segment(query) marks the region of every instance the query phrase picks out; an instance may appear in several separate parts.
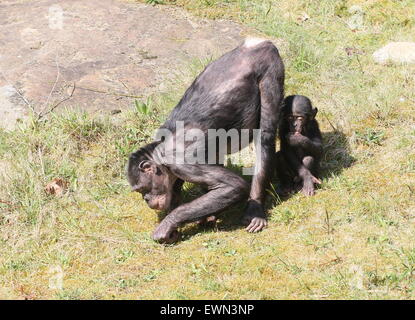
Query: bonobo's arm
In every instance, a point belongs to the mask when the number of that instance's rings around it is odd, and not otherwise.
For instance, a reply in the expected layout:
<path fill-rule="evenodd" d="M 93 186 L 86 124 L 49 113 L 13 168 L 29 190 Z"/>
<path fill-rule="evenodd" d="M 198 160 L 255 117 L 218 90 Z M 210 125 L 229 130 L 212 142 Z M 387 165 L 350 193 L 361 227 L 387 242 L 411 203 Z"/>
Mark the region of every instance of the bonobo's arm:
<path fill-rule="evenodd" d="M 172 198 L 170 206 L 168 209 L 168 213 L 172 211 L 180 205 L 182 200 L 181 192 L 184 181 L 181 179 L 177 179 L 174 184 L 172 194 Z"/>
<path fill-rule="evenodd" d="M 246 181 L 236 174 L 221 166 L 209 165 L 188 165 L 174 165 L 170 166 L 171 172 L 183 180 L 192 183 L 206 185 L 209 191 L 200 197 L 188 203 L 183 204 L 176 208 L 167 215 L 153 233 L 153 239 L 160 242 L 167 242 L 175 230 L 183 223 L 197 220 L 203 217 L 215 214 L 240 201 L 247 197 L 249 187 Z"/>
<path fill-rule="evenodd" d="M 249 226 L 245 229 L 249 232 L 258 232 L 267 226 L 264 204 L 266 192 L 270 179 L 273 168 L 275 152 L 275 138 L 279 120 L 280 108 L 283 97 L 284 73 L 284 65 L 277 63 L 271 63 L 259 82 L 259 86 L 261 106 L 260 115 L 261 145 L 261 156 L 259 162 L 257 158 L 255 166 L 257 172 L 253 178 L 248 205 L 243 218 L 243 223 Z"/>
<path fill-rule="evenodd" d="M 287 135 L 287 139 L 289 143 L 289 145 L 295 148 L 301 148 L 304 154 L 306 155 L 310 155 L 316 158 L 320 158 L 321 155 L 323 150 L 322 147 L 322 140 L 321 138 L 317 136 L 309 138 L 306 136 L 302 135 L 298 133 L 290 133 Z"/>

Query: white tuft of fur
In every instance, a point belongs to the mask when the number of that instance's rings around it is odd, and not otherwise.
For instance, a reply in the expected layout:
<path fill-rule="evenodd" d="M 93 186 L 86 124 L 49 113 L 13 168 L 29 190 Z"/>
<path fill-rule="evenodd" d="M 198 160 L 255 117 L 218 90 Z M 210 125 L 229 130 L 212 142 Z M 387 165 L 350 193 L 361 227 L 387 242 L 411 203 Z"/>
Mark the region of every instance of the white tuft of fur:
<path fill-rule="evenodd" d="M 260 44 L 261 43 L 268 41 L 267 39 L 257 38 L 247 38 L 244 43 L 244 46 L 248 48 L 254 47 Z"/>

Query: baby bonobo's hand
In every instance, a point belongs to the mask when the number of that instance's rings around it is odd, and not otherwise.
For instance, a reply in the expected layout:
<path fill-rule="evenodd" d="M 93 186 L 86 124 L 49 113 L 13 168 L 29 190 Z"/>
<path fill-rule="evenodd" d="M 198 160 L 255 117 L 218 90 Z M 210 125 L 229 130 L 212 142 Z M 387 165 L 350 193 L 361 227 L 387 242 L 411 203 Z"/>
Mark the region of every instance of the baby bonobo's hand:
<path fill-rule="evenodd" d="M 297 132 L 293 133 L 291 132 L 286 135 L 286 138 L 288 142 L 291 146 L 296 146 L 301 144 L 304 140 L 305 139 L 307 139 L 307 137 L 303 136 L 301 133 Z"/>

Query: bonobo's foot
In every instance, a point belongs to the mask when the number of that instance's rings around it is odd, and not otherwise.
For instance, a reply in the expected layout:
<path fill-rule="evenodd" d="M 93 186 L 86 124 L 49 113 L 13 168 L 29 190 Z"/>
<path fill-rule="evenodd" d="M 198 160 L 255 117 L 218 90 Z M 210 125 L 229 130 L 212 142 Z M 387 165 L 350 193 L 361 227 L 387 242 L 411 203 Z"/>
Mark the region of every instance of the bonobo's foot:
<path fill-rule="evenodd" d="M 305 180 L 303 186 L 302 190 L 301 190 L 303 194 L 307 196 L 311 196 L 315 194 L 315 189 L 314 184 L 321 184 L 321 181 L 313 176 L 312 175 L 309 179 Z"/>
<path fill-rule="evenodd" d="M 157 227 L 153 233 L 152 237 L 154 241 L 156 241 L 160 243 L 170 244 L 174 243 L 178 241 L 180 237 L 180 233 L 178 231 L 162 221 L 162 223 Z"/>
<path fill-rule="evenodd" d="M 246 231 L 251 232 L 258 232 L 262 230 L 267 226 L 267 222 L 265 214 L 262 205 L 255 201 L 249 199 L 248 203 L 244 216 L 242 219 L 242 223 L 247 226 Z"/>
<path fill-rule="evenodd" d="M 315 194 L 315 189 L 314 184 L 307 181 L 308 182 L 304 182 L 302 190 L 301 190 L 303 194 L 307 196 L 311 196 Z"/>
<path fill-rule="evenodd" d="M 217 220 L 217 217 L 213 215 L 211 216 L 205 217 L 195 222 L 199 225 L 202 226 L 210 226 L 215 224 Z"/>

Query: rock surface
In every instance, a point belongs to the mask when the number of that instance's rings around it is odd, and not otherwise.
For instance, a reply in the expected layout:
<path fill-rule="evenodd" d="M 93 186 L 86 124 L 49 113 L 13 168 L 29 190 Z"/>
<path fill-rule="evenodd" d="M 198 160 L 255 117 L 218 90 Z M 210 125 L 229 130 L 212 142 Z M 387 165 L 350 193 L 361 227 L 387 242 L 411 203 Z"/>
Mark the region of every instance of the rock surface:
<path fill-rule="evenodd" d="M 383 64 L 390 62 L 398 64 L 403 63 L 415 63 L 415 42 L 391 42 L 382 48 L 374 52 L 373 55 L 374 60 L 378 63 Z"/>
<path fill-rule="evenodd" d="M 182 66 L 195 58 L 202 58 L 219 55 L 235 47 L 242 42 L 246 34 L 242 27 L 229 21 L 213 21 L 196 19 L 180 9 L 166 6 L 154 6 L 116 0 L 42 0 L 38 1 L 16 0 L 2 0 L 0 4 L 0 126 L 12 128 L 17 119 L 25 116 L 29 109 L 23 98 L 16 92 L 16 88 L 37 111 L 57 103 L 70 95 L 72 86 L 76 82 L 76 88 L 71 99 L 59 105 L 59 109 L 70 106 L 93 112 L 127 108 L 132 105 L 133 96 L 144 96 L 163 89 L 163 84 Z"/>

